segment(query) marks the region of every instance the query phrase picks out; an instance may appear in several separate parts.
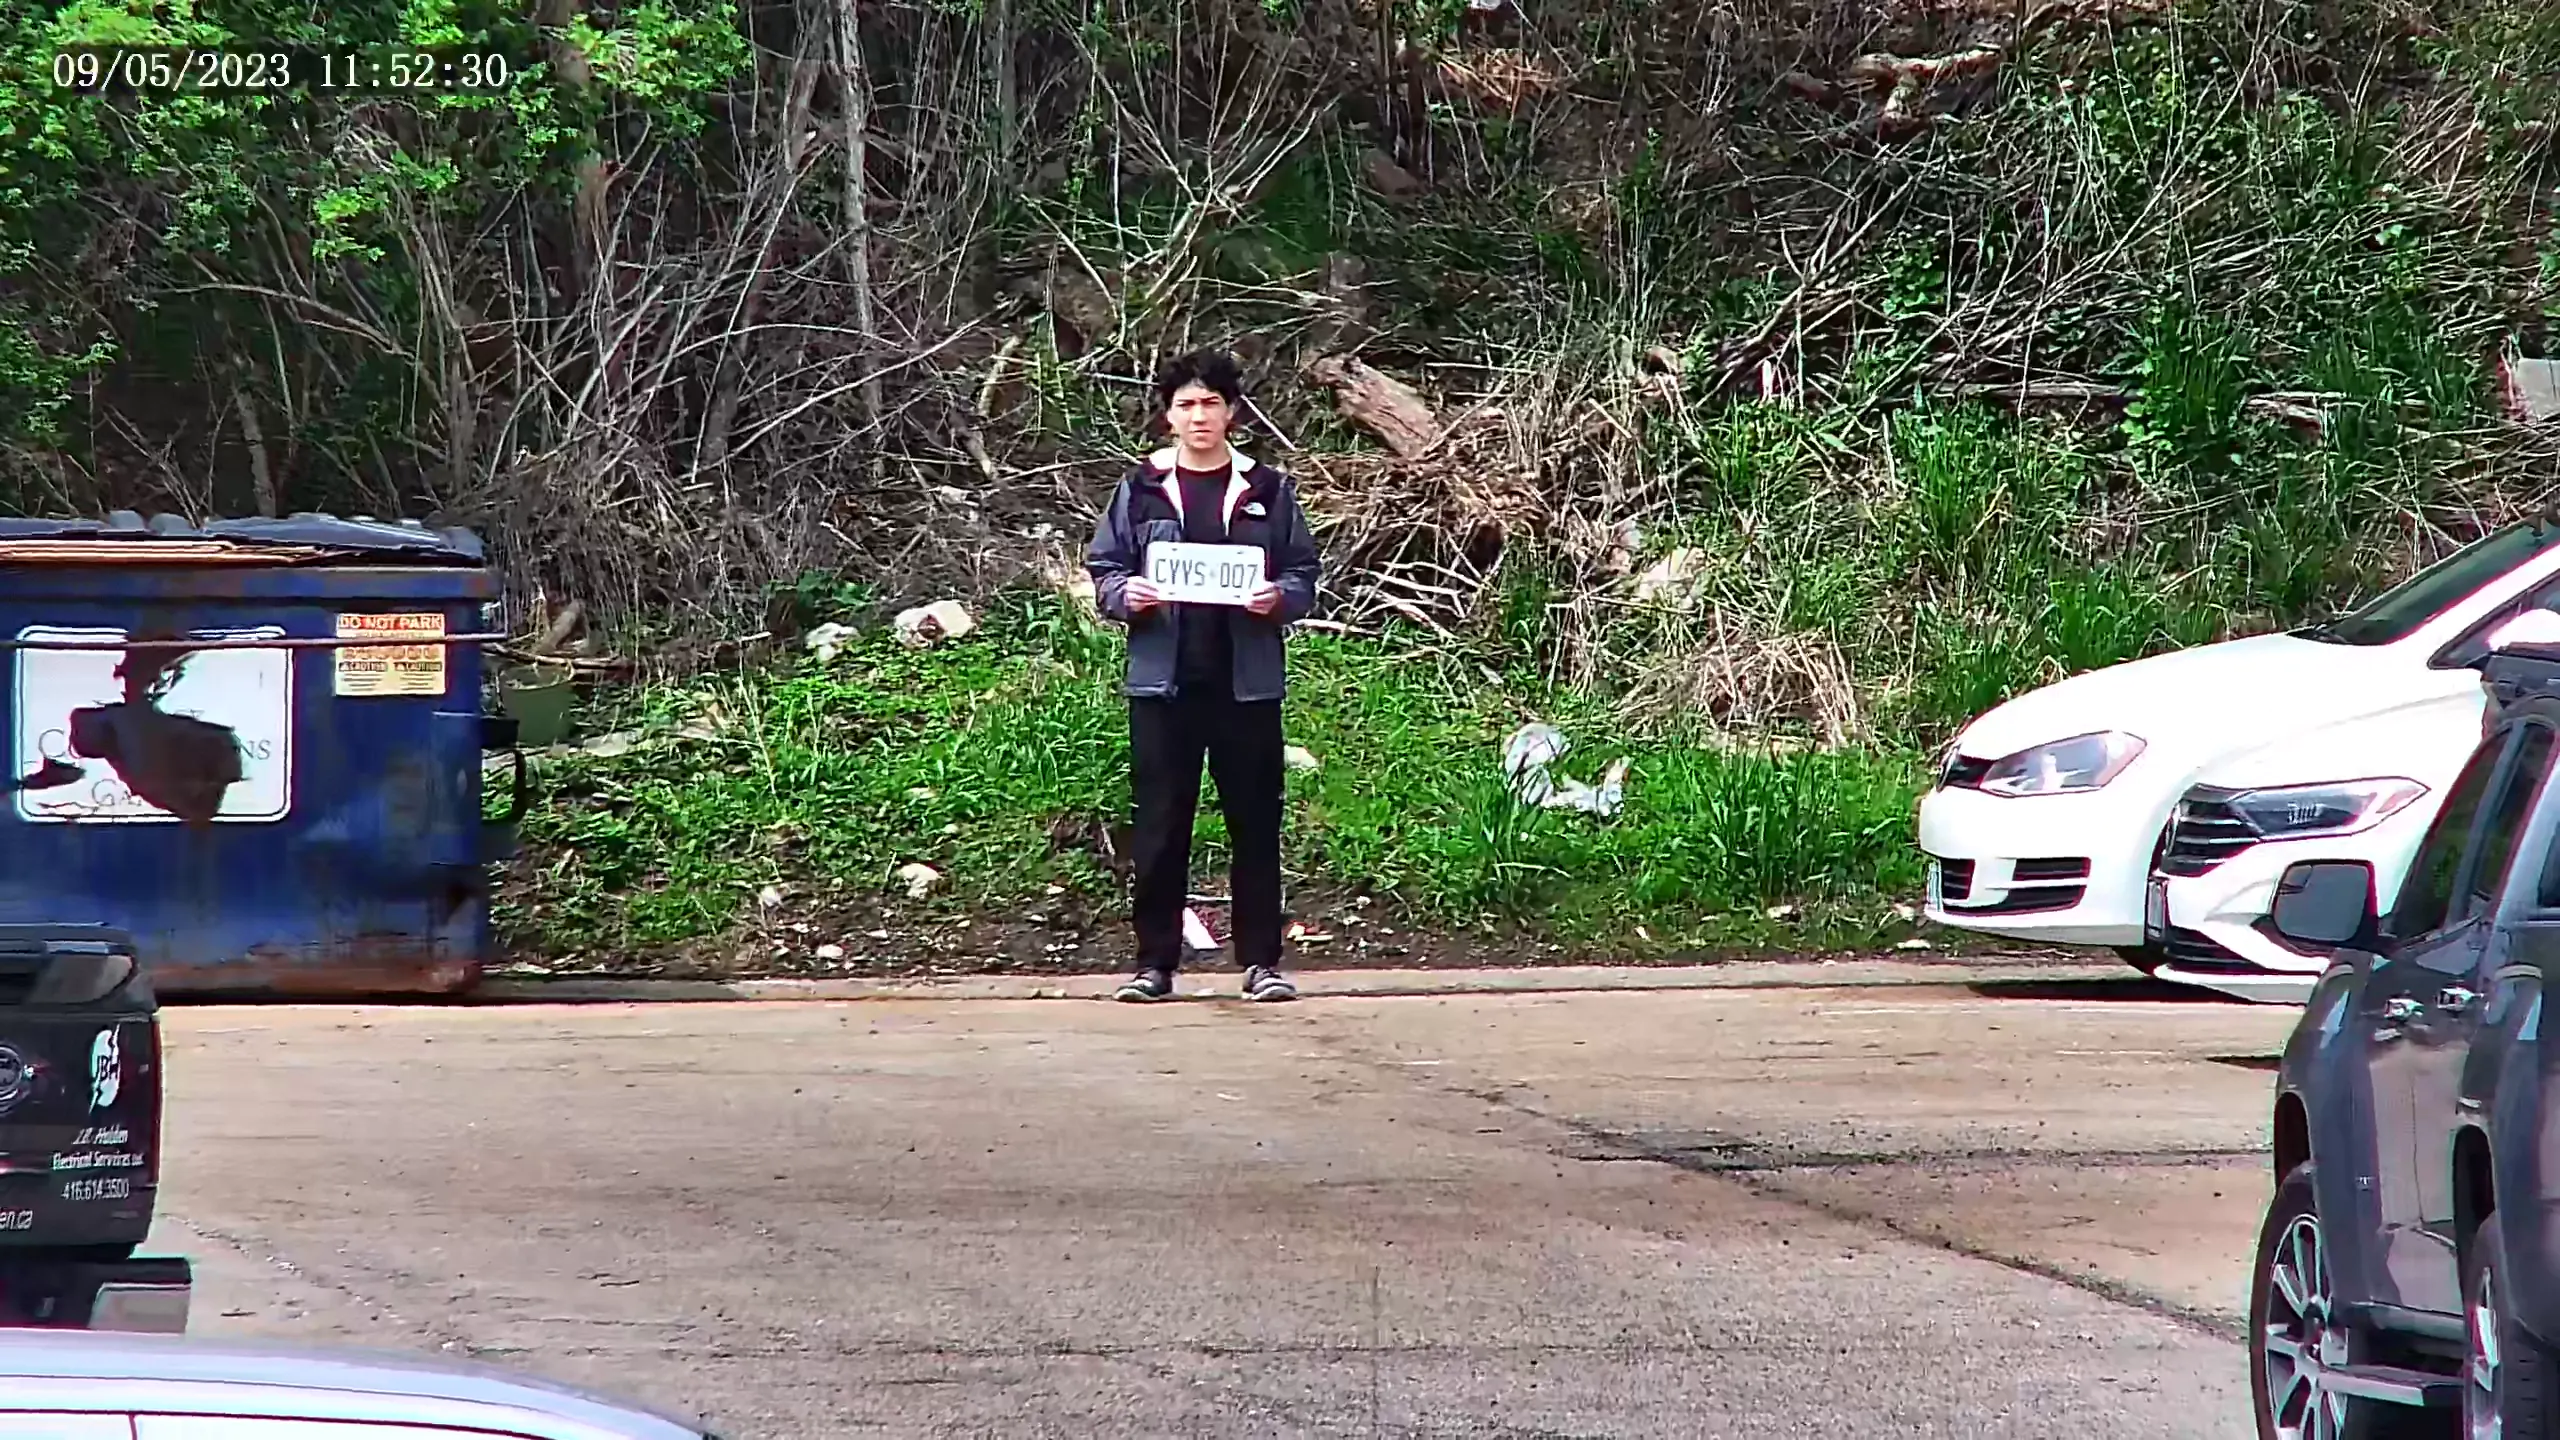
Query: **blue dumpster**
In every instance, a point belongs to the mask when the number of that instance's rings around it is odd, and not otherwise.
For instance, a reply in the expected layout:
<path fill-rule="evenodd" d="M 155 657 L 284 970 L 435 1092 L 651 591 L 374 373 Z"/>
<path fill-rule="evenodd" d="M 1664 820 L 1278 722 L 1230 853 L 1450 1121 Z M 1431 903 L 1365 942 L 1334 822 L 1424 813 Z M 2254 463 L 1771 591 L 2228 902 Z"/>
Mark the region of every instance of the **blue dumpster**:
<path fill-rule="evenodd" d="M 0 639 L 10 700 L 5 805 L 0 805 L 0 924 L 85 922 L 130 932 L 156 991 L 333 995 L 455 991 L 473 984 L 492 953 L 487 863 L 500 856 L 513 826 L 483 822 L 483 748 L 513 749 L 505 724 L 481 713 L 481 643 L 499 638 L 488 614 L 497 587 L 470 532 L 316 515 L 207 523 L 121 512 L 102 522 L 0 518 Z M 524 774 L 519 754 L 513 776 L 520 810 Z"/>

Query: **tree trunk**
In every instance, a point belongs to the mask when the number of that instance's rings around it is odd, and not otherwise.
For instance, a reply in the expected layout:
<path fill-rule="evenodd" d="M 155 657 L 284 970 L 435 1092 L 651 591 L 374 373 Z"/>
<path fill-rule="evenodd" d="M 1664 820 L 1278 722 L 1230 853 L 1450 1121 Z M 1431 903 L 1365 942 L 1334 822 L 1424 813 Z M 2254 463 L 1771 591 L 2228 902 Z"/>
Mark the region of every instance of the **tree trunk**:
<path fill-rule="evenodd" d="M 1017 145 L 1018 105 L 1014 67 L 1014 33 L 1009 0 L 986 0 L 984 26 L 997 119 L 997 157 L 1008 180 Z"/>
<path fill-rule="evenodd" d="M 589 296 L 609 250 L 609 215 L 607 203 L 607 172 L 597 136 L 590 128 L 581 130 L 581 151 L 574 170 L 570 255 L 573 303 Z M 538 13 L 546 59 L 567 90 L 582 98 L 593 84 L 593 72 L 584 53 L 570 38 L 569 31 L 581 13 L 582 0 L 539 0 Z"/>
<path fill-rule="evenodd" d="M 871 90 L 861 44 L 857 0 L 833 0 L 837 66 L 846 153 L 843 203 L 847 262 L 860 349 L 856 359 L 862 374 L 859 421 L 865 429 L 881 420 L 883 408 L 878 371 L 879 341 L 874 304 L 867 175 Z M 877 456 L 877 440 L 866 448 Z"/>
<path fill-rule="evenodd" d="M 253 390 L 235 370 L 232 380 L 233 400 L 240 430 L 247 451 L 258 514 L 273 519 L 280 514 L 280 502 L 270 454 L 265 438 Z"/>

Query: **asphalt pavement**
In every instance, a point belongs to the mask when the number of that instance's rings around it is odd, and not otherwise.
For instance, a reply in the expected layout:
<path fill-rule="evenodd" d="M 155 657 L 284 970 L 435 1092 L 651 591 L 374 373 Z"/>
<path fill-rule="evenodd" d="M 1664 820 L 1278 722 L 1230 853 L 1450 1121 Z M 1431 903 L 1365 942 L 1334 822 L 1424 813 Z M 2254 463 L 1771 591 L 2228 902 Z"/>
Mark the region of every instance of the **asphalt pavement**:
<path fill-rule="evenodd" d="M 1094 985 L 890 987 L 853 1000 L 386 1008 L 196 1007 L 168 1011 L 171 1089 L 161 1245 L 199 1261 L 197 1329 L 464 1354 L 711 1416 L 726 1436 L 2240 1436 L 2250 1433 L 2238 1325 L 2264 1174 L 2266 1070 L 2293 1012 L 2173 998 L 2099 971 L 1805 966 L 1589 974 L 1582 990 L 1490 977 L 1309 975 L 1310 998 L 1289 1007 L 1206 999 L 1135 1008 L 1090 1000 Z"/>

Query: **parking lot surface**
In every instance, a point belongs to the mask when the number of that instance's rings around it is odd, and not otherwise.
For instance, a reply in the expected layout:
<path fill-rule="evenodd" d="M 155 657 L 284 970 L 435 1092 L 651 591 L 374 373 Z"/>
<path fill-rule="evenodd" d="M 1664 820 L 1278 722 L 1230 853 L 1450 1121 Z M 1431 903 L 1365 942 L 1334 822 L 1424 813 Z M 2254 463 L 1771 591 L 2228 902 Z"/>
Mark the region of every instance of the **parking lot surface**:
<path fill-rule="evenodd" d="M 199 1260 L 197 1329 L 468 1354 L 712 1417 L 729 1438 L 863 1435 L 1252 1436 L 2247 1435 L 2240 1315 L 2264 1172 L 2267 1068 L 2293 1012 L 2173 999 L 2099 971 L 1984 979 L 1929 966 L 1859 984 L 1808 965 L 1753 988 L 1641 988 L 1546 993 L 1314 994 L 1295 1007 L 939 996 L 808 1003 L 184 1008 L 169 1011 L 170 1132 L 160 1245 Z"/>

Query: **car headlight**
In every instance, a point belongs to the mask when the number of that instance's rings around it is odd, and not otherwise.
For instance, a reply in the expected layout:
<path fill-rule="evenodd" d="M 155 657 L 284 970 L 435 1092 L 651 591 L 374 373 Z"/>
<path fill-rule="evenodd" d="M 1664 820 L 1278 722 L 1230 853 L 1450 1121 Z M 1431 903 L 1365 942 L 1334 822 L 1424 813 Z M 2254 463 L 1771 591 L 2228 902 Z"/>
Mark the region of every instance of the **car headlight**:
<path fill-rule="evenodd" d="M 2016 797 L 2086 792 L 2102 788 L 2124 770 L 2144 749 L 2145 741 L 2126 733 L 2109 731 L 2078 736 L 2030 748 L 1993 761 L 1978 787 L 1993 794 Z"/>
<path fill-rule="evenodd" d="M 2256 789 L 2238 794 L 2225 803 L 2263 838 L 2278 839 L 2354 834 L 2373 827 L 2427 794 L 2427 786 L 2407 778 L 2389 777 L 2364 780 Z"/>

